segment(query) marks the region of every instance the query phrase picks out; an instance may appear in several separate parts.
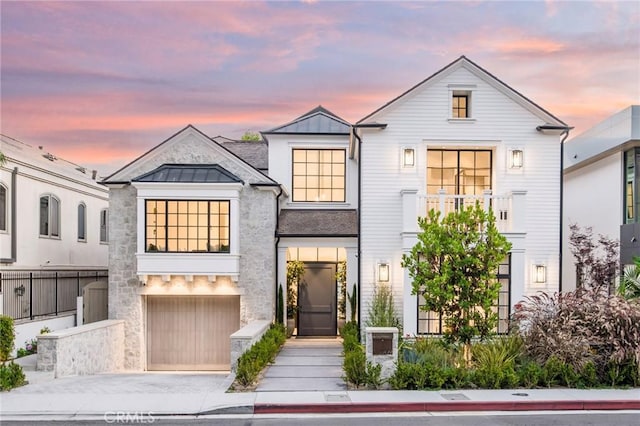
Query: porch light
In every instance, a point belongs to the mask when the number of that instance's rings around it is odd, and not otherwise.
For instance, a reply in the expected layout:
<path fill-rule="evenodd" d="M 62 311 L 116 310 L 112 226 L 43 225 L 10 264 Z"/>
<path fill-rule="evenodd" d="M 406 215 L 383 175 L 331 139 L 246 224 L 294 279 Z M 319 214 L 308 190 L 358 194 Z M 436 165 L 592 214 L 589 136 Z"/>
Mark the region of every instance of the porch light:
<path fill-rule="evenodd" d="M 545 283 L 546 281 L 546 267 L 547 266 L 538 264 L 534 266 L 534 279 L 535 283 Z"/>
<path fill-rule="evenodd" d="M 381 282 L 389 282 L 389 264 L 385 262 L 381 262 L 379 263 L 378 264 L 378 281 Z"/>
<path fill-rule="evenodd" d="M 413 167 L 415 164 L 415 149 L 411 148 L 404 148 L 403 151 L 403 166 L 406 167 Z"/>
<path fill-rule="evenodd" d="M 510 168 L 514 169 L 518 169 L 522 168 L 523 164 L 523 151 L 519 149 L 518 149 L 511 150 L 510 164 Z"/>

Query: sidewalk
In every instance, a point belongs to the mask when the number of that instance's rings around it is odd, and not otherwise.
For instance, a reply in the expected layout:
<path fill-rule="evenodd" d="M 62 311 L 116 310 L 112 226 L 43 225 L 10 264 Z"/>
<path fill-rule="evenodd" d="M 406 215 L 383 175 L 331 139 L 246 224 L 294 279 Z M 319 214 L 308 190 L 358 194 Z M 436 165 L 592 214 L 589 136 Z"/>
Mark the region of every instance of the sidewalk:
<path fill-rule="evenodd" d="M 110 374 L 53 379 L 52 375 L 26 370 L 28 380 L 38 377 L 38 382 L 0 394 L 0 420 L 95 418 L 104 418 L 105 414 L 118 412 L 135 413 L 150 413 L 154 416 L 181 416 L 238 414 L 325 413 L 483 411 L 609 410 L 640 410 L 640 389 L 607 389 L 591 390 L 569 389 L 424 391 L 281 391 L 238 393 L 224 393 L 234 378 L 226 374 L 144 373 Z"/>

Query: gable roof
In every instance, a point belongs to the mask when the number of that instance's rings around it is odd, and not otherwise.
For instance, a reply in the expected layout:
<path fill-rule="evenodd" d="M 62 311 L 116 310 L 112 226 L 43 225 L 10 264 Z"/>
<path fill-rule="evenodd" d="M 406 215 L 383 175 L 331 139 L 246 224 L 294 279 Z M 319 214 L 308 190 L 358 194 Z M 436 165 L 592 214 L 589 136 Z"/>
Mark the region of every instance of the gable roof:
<path fill-rule="evenodd" d="M 243 183 L 243 181 L 235 175 L 217 164 L 163 164 L 157 168 L 140 176 L 132 179 L 132 182 L 170 182 L 193 183 Z"/>
<path fill-rule="evenodd" d="M 553 124 L 567 126 L 567 124 L 525 96 L 499 79 L 495 76 L 463 55 L 457 59 L 401 94 L 366 116 L 359 120 L 356 124 L 366 123 L 365 122 L 401 100 L 401 99 L 426 85 L 430 84 L 439 77 L 445 76 L 462 67 L 469 71 L 521 105 L 528 110 L 545 121 L 548 124 Z"/>
<path fill-rule="evenodd" d="M 277 184 L 274 180 L 267 176 L 251 164 L 221 144 L 210 138 L 194 126 L 190 124 L 174 134 L 159 144 L 124 166 L 104 179 L 99 183 L 106 184 L 118 184 L 129 183 L 131 179 L 120 178 L 119 176 L 124 175 L 127 170 L 144 161 L 148 158 L 155 152 L 179 136 L 190 132 L 209 144 L 213 147 L 218 148 L 227 156 L 237 162 L 244 168 L 252 173 L 264 183 Z"/>
<path fill-rule="evenodd" d="M 263 134 L 297 134 L 346 135 L 350 134 L 351 124 L 320 105 L 288 123 L 263 132 Z"/>

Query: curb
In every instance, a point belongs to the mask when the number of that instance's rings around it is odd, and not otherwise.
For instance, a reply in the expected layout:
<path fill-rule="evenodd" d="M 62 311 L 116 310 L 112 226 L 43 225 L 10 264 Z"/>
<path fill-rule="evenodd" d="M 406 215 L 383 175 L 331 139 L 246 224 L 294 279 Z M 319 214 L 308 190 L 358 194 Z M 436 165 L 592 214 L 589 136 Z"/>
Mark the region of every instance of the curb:
<path fill-rule="evenodd" d="M 457 412 L 490 411 L 557 411 L 580 410 L 640 410 L 640 400 L 580 400 L 568 401 L 514 401 L 510 402 L 470 401 L 436 402 L 381 403 L 335 403 L 313 404 L 254 404 L 254 414 L 335 413 L 398 412 L 442 412 L 453 411 Z"/>

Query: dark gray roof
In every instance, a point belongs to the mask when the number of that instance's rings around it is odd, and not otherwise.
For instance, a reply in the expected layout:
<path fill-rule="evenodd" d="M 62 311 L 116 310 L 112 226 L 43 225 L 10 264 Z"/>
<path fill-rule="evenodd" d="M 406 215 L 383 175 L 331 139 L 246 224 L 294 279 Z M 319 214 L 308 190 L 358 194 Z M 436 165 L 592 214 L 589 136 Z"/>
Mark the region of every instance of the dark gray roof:
<path fill-rule="evenodd" d="M 319 106 L 295 119 L 291 122 L 264 132 L 262 133 L 271 134 L 332 134 L 345 135 L 350 133 L 351 124 L 321 106 Z"/>
<path fill-rule="evenodd" d="M 133 179 L 134 182 L 167 182 L 200 183 L 230 183 L 243 182 L 241 179 L 217 164 L 164 164 L 157 168 Z"/>
<path fill-rule="evenodd" d="M 258 170 L 265 172 L 268 170 L 268 144 L 264 141 L 238 141 L 229 139 L 222 137 L 217 137 L 212 139 L 220 144 L 225 148 Z"/>
<path fill-rule="evenodd" d="M 277 235 L 283 237 L 354 237 L 358 235 L 357 222 L 357 211 L 352 209 L 346 210 L 284 209 L 280 213 Z"/>

